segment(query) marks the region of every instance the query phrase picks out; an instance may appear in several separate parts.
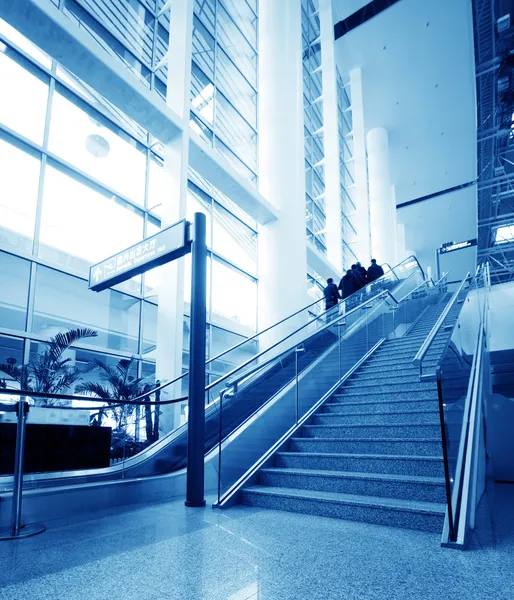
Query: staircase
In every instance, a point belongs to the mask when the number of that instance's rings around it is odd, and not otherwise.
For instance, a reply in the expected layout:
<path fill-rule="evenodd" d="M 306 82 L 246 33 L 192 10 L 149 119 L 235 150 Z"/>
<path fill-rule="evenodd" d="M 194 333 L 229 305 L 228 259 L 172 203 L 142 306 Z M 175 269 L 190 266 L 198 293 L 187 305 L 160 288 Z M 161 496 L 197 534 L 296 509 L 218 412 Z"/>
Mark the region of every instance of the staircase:
<path fill-rule="evenodd" d="M 416 325 L 404 337 L 386 341 L 320 408 L 316 414 L 275 455 L 271 466 L 260 469 L 258 476 L 259 484 L 241 490 L 242 504 L 407 528 L 442 532 L 446 502 L 437 388 L 435 381 L 420 382 L 418 369 L 412 365 L 412 360 L 445 306 L 443 302 L 428 308 Z M 435 339 L 424 363 L 424 369 L 435 366 L 448 341 L 449 331 L 441 331 Z M 453 325 L 462 306 L 455 304 L 445 323 Z"/>

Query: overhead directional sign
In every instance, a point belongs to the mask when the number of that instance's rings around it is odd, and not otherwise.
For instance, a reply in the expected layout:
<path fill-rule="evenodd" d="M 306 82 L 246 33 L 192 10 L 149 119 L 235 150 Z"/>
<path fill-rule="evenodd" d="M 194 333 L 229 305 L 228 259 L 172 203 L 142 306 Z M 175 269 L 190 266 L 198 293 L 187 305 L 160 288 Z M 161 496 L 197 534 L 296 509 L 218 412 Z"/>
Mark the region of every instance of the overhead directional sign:
<path fill-rule="evenodd" d="M 447 253 L 462 249 L 469 247 L 476 246 L 477 244 L 477 239 L 474 239 L 460 242 L 456 243 L 454 242 L 449 242 L 443 245 L 438 251 L 441 254 Z"/>
<path fill-rule="evenodd" d="M 191 249 L 191 242 L 189 238 L 189 225 L 187 221 L 183 220 L 177 223 L 105 260 L 91 267 L 89 275 L 89 289 L 98 292 L 120 283 L 153 268 L 181 257 L 188 253 Z"/>

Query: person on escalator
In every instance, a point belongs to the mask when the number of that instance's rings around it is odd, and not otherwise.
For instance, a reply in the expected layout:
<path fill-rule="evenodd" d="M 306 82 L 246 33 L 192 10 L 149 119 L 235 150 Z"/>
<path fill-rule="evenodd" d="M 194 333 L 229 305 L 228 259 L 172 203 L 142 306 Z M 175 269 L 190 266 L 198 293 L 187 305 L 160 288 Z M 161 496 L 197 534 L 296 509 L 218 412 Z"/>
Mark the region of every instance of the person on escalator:
<path fill-rule="evenodd" d="M 347 298 L 359 290 L 362 286 L 362 279 L 358 273 L 353 269 L 349 269 L 346 273 L 341 280 L 339 284 L 339 288 L 341 291 L 343 300 Z"/>
<path fill-rule="evenodd" d="M 329 278 L 327 281 L 327 285 L 324 290 L 324 293 L 326 309 L 327 310 L 337 305 L 340 298 L 340 293 L 339 295 L 338 287 L 333 283 L 333 279 Z"/>
<path fill-rule="evenodd" d="M 371 264 L 367 271 L 367 278 L 368 284 L 378 279 L 384 275 L 384 271 L 382 267 L 378 265 L 376 259 L 371 259 Z"/>
<path fill-rule="evenodd" d="M 362 266 L 360 262 L 357 262 L 356 264 L 357 270 L 361 276 L 365 285 L 367 282 L 367 270 Z"/>
<path fill-rule="evenodd" d="M 362 275 L 361 271 L 358 265 L 360 263 L 356 264 L 355 264 L 351 267 L 353 275 L 355 279 L 356 285 L 358 286 L 358 290 L 366 286 L 366 280 Z"/>

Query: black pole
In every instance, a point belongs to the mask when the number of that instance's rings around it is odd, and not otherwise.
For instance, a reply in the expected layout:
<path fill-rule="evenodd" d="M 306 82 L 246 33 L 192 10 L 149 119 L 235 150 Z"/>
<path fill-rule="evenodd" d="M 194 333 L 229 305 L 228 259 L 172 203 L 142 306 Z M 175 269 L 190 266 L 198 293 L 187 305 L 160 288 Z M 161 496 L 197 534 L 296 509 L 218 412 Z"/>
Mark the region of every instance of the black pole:
<path fill-rule="evenodd" d="M 207 264 L 206 231 L 206 216 L 201 213 L 195 213 L 193 226 L 192 257 L 190 342 L 188 417 L 187 485 L 185 505 L 189 507 L 200 507 L 205 506 L 204 489 L 204 451 L 205 429 L 205 372 L 206 350 L 206 286 Z"/>

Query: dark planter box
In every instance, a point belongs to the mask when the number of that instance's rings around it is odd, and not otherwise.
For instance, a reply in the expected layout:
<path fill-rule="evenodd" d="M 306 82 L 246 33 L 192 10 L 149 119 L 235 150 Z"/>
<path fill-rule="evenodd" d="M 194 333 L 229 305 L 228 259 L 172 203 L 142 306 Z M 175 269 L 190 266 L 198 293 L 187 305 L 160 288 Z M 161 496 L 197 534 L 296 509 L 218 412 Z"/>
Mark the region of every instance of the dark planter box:
<path fill-rule="evenodd" d="M 111 428 L 73 425 L 27 424 L 24 469 L 24 473 L 32 473 L 101 468 L 110 466 Z M 0 423 L 0 475 L 12 474 L 15 454 L 16 425 L 11 423 Z"/>

